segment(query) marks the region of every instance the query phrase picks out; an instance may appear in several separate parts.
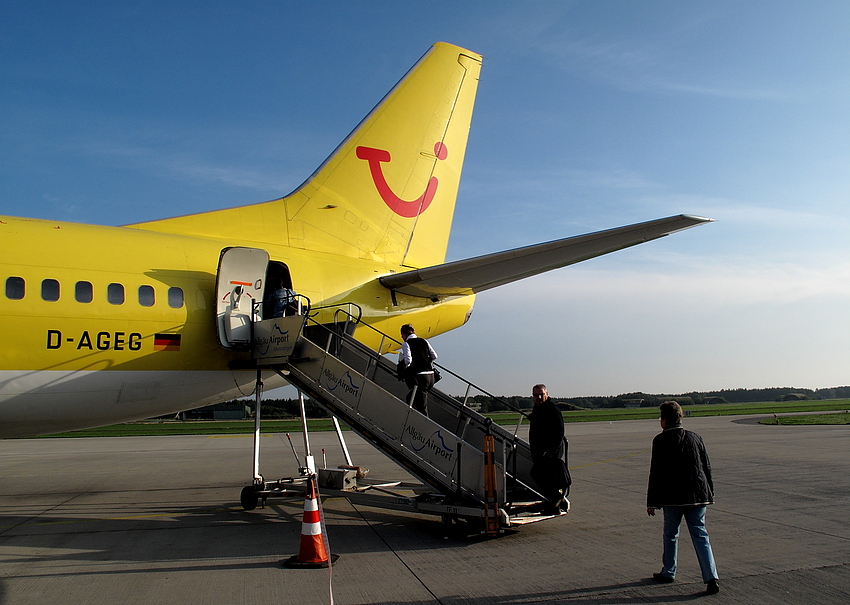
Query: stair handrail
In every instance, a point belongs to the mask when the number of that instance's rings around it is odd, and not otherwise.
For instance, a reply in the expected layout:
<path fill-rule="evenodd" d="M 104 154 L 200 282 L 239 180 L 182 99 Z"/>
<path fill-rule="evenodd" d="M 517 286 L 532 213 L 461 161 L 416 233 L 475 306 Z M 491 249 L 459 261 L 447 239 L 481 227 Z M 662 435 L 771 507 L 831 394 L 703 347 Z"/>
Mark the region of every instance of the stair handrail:
<path fill-rule="evenodd" d="M 313 318 L 322 310 L 337 309 L 334 314 L 334 323 L 337 323 L 337 314 L 341 312 L 346 314 L 353 319 L 354 323 L 356 324 L 361 322 L 362 314 L 362 307 L 356 303 L 350 302 L 342 302 L 315 307 L 311 307 L 311 311 L 313 311 L 308 318 L 316 323 Z M 356 318 L 350 311 L 345 311 L 343 307 L 356 308 L 357 312 Z"/>
<path fill-rule="evenodd" d="M 382 340 L 377 351 L 373 351 L 378 356 L 384 356 L 383 350 L 385 342 L 388 340 L 400 346 L 404 343 L 385 333 L 371 325 L 362 321 L 362 308 L 358 305 L 354 303 L 337 303 L 337 304 L 314 308 L 314 310 L 329 308 L 338 307 L 334 315 L 334 323 L 338 324 L 337 318 L 339 314 L 343 314 L 348 315 L 353 323 L 359 326 L 364 326 L 381 336 Z M 444 366 L 435 362 L 433 365 L 456 378 L 461 382 L 467 385 L 467 395 L 470 386 L 482 394 L 500 403 L 510 410 L 519 414 L 519 421 L 514 432 L 515 438 L 523 419 L 527 419 L 530 415 L 522 409 L 490 393 L 474 383 L 466 379 Z M 346 305 L 357 307 L 358 313 L 356 317 L 345 311 L 342 307 Z M 467 407 L 465 399 L 462 406 Z"/>
<path fill-rule="evenodd" d="M 354 303 L 338 303 L 315 308 L 320 309 L 336 308 L 333 326 L 324 325 L 334 337 L 348 343 L 369 359 L 390 365 L 384 370 L 394 373 L 396 367 L 382 352 L 387 341 L 401 347 L 402 342 L 371 325 L 362 321 L 362 309 Z M 470 387 L 500 403 L 507 409 L 518 413 L 518 422 L 513 432 L 502 429 L 490 418 L 471 409 L 466 402 L 466 398 L 461 402 L 458 397 L 440 392 L 446 402 L 451 401 L 462 410 L 468 410 L 463 413 L 471 419 L 473 414 L 479 417 L 486 435 L 491 433 L 492 427 L 498 428 L 505 447 L 511 451 L 515 451 L 519 444 L 518 432 L 524 418 L 530 417 L 527 412 L 505 400 L 492 394 L 453 371 L 440 364 L 434 363 L 434 366 L 454 377 L 463 384 L 467 385 L 467 399 Z M 359 326 L 364 325 L 382 338 L 377 351 L 354 338 L 353 332 L 337 329 L 340 323 L 350 323 Z M 516 480 L 516 470 L 508 471 L 508 458 L 506 450 L 504 471 Z M 317 326 L 323 326 L 315 318 L 315 313 L 306 319 Z M 345 306 L 357 308 L 357 316 L 345 310 Z M 524 483 L 520 483 L 526 487 L 531 487 Z M 340 321 L 341 314 L 345 319 Z"/>
<path fill-rule="evenodd" d="M 311 299 L 305 295 L 298 293 L 293 293 L 289 296 L 290 304 L 295 304 L 296 314 L 299 315 L 304 315 L 309 317 L 311 312 Z M 262 306 L 268 303 L 268 300 L 254 300 L 252 303 L 252 313 L 251 322 L 256 321 L 256 318 L 263 317 L 261 310 Z"/>

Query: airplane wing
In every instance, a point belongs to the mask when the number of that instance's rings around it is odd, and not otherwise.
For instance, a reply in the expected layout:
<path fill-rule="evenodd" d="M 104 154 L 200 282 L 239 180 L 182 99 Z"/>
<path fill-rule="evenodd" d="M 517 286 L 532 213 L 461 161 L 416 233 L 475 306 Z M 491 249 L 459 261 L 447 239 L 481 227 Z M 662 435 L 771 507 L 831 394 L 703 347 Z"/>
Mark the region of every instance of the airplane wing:
<path fill-rule="evenodd" d="M 436 300 L 440 297 L 473 294 L 541 273 L 586 260 L 655 239 L 714 220 L 690 215 L 678 215 L 670 217 L 553 241 L 381 277 L 380 284 L 395 292 Z"/>

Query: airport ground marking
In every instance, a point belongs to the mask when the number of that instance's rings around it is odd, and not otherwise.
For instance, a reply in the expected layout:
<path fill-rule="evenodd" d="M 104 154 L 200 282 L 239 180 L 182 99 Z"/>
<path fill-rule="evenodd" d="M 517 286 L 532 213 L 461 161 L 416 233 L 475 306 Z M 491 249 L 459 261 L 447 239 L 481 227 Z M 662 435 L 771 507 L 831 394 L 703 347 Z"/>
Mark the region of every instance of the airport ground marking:
<path fill-rule="evenodd" d="M 575 466 L 569 468 L 574 469 L 584 468 L 595 465 L 607 463 L 631 457 L 649 452 L 651 450 L 648 448 L 633 453 L 605 460 L 593 462 L 586 464 Z"/>

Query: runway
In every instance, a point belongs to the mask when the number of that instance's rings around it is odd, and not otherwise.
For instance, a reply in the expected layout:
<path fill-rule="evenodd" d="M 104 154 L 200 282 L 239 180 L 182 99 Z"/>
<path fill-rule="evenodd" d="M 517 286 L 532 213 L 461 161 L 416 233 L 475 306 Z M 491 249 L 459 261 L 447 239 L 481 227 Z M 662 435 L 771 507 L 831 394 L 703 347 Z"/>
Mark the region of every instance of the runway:
<path fill-rule="evenodd" d="M 647 579 L 660 568 L 662 519 L 645 515 L 645 494 L 651 438 L 660 430 L 656 420 L 567 424 L 573 480 L 572 512 L 554 520 L 525 526 L 496 539 L 446 537 L 437 519 L 352 505 L 343 498 L 328 498 L 323 503 L 331 550 L 341 556 L 332 571 L 283 569 L 279 562 L 298 552 L 304 500 L 271 500 L 266 508 L 244 513 L 239 504 L 239 489 L 251 482 L 251 437 L 169 437 L 0 440 L 0 604 L 186 604 L 329 603 L 331 590 L 335 604 L 433 604 L 500 605 L 579 602 L 604 604 L 667 603 L 703 598 L 719 603 L 843 604 L 850 602 L 850 426 L 761 426 L 740 417 L 687 418 L 684 426 L 703 435 L 713 466 L 717 503 L 709 508 L 707 524 L 721 579 L 721 594 L 706 598 L 688 535 L 681 536 L 677 582 L 659 586 Z M 297 468 L 284 435 L 264 435 L 260 469 L 267 478 L 292 476 Z M 354 463 L 370 468 L 371 477 L 410 480 L 404 471 L 351 433 L 345 433 Z M 334 433 L 310 433 L 314 456 L 326 447 L 329 466 L 344 462 Z"/>

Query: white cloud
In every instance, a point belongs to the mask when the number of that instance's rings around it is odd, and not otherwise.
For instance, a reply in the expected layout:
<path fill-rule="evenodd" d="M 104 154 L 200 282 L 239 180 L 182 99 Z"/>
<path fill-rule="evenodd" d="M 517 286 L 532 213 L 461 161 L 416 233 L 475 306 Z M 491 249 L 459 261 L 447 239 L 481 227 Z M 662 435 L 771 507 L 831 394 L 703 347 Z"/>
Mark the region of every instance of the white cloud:
<path fill-rule="evenodd" d="M 298 184 L 284 174 L 271 174 L 267 171 L 230 164 L 225 160 L 220 161 L 207 158 L 191 151 L 180 151 L 174 146 L 163 144 L 157 146 L 134 143 L 128 140 L 118 140 L 106 138 L 89 140 L 78 143 L 87 153 L 102 158 L 113 164 L 147 173 L 154 171 L 170 177 L 204 182 L 209 184 L 230 186 L 250 189 L 265 193 L 274 192 L 282 195 L 289 192 Z"/>
<path fill-rule="evenodd" d="M 628 392 L 677 393 L 695 390 L 789 386 L 820 388 L 850 383 L 850 350 L 845 344 L 850 338 L 850 263 L 811 273 L 804 268 L 791 266 L 719 268 L 669 274 L 568 268 L 480 294 L 470 324 L 435 341 L 443 362 L 495 394 L 524 393 L 529 385 L 542 381 L 561 396 L 610 395 Z"/>
<path fill-rule="evenodd" d="M 784 101 L 790 98 L 787 93 L 755 86 L 750 82 L 734 80 L 735 71 L 727 67 L 710 75 L 705 63 L 694 63 L 690 49 L 704 25 L 710 29 L 712 19 L 693 17 L 678 24 L 679 32 L 661 30 L 663 34 L 646 40 L 635 37 L 618 36 L 614 33 L 591 37 L 574 34 L 566 24 L 556 28 L 553 21 L 538 23 L 533 32 L 525 31 L 521 36 L 522 41 L 539 52 L 540 56 L 557 68 L 565 67 L 588 74 L 592 78 L 624 91 L 650 93 L 669 93 L 698 97 L 768 101 Z"/>
<path fill-rule="evenodd" d="M 527 284 L 533 288 L 536 300 L 548 301 L 552 308 L 556 308 L 563 300 L 626 298 L 631 301 L 652 301 L 666 295 L 675 296 L 685 294 L 690 298 L 699 297 L 705 301 L 697 304 L 704 306 L 784 305 L 821 297 L 850 299 L 850 261 L 842 261 L 816 268 L 809 265 L 727 257 L 696 257 L 692 255 L 663 253 L 664 265 L 650 270 L 636 268 L 635 262 L 626 267 L 601 270 L 582 267 L 571 267 L 538 276 L 514 286 L 521 289 Z M 485 294 L 499 298 L 511 298 L 517 293 L 497 289 Z"/>
<path fill-rule="evenodd" d="M 804 228 L 835 228 L 837 220 L 846 226 L 850 221 L 845 213 L 839 214 L 825 213 L 816 206 L 802 206 L 798 208 L 790 208 L 742 203 L 727 199 L 690 197 L 688 199 L 710 212 L 714 218 L 727 222 L 732 222 L 739 225 L 746 224 L 766 228 L 770 227 L 799 229 Z"/>

